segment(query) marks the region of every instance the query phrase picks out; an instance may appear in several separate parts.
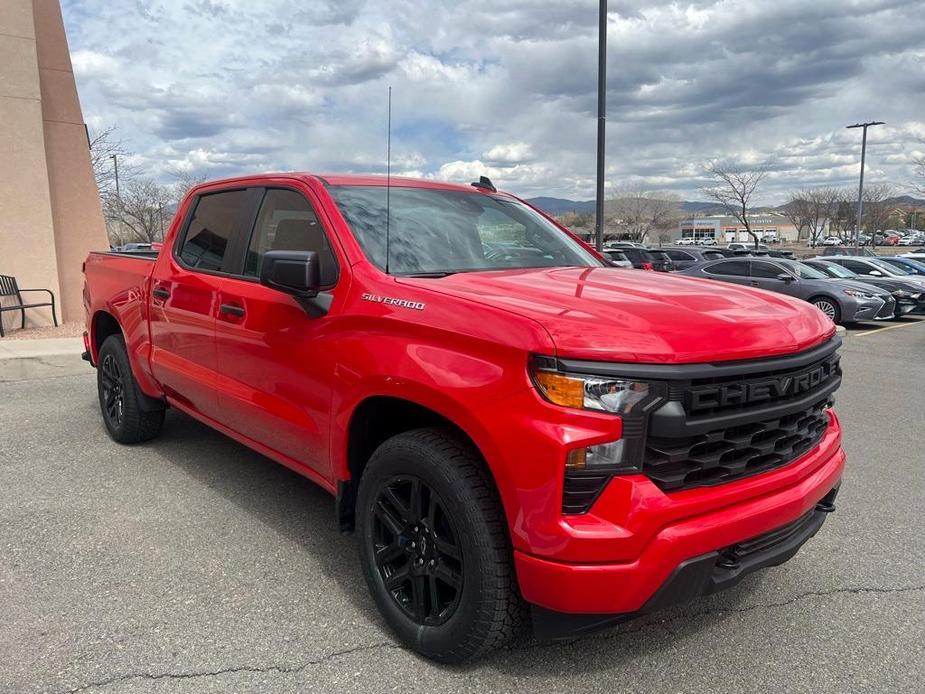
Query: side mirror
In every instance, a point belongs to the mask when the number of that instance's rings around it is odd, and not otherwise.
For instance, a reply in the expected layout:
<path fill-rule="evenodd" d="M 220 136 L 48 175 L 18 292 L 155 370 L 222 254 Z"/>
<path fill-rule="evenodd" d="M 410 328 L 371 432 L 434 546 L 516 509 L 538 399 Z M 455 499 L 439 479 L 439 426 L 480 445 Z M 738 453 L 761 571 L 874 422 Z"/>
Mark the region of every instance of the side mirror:
<path fill-rule="evenodd" d="M 786 282 L 792 282 L 795 278 L 791 275 L 787 273 L 780 273 L 775 277 L 779 280 Z"/>
<path fill-rule="evenodd" d="M 320 284 L 320 264 L 318 254 L 313 251 L 268 251 L 263 258 L 260 276 L 260 284 L 279 291 L 304 299 L 313 298 L 318 295 Z"/>
<path fill-rule="evenodd" d="M 882 277 L 883 275 L 884 274 L 877 270 L 872 270 L 868 272 L 868 275 L 878 277 Z"/>

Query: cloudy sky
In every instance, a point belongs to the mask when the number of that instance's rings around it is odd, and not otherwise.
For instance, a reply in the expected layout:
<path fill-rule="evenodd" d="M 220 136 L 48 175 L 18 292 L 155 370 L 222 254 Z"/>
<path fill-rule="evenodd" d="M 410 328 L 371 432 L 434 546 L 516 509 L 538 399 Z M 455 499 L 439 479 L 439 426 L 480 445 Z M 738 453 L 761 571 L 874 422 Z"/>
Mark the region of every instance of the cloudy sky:
<path fill-rule="evenodd" d="M 524 0 L 469 2 L 434 0 L 63 0 L 62 5 L 86 120 L 93 129 L 115 124 L 143 170 L 167 181 L 174 170 L 211 177 L 266 170 L 385 172 L 387 87 L 393 86 L 393 172 L 467 182 L 486 172 L 500 187 L 528 196 L 594 197 L 596 114 L 597 8 L 596 1 Z M 868 177 L 902 186 L 911 178 L 911 158 L 925 149 L 925 14 L 920 0 L 703 0 L 691 2 L 611 0 L 608 35 L 608 186 L 673 191 L 695 200 L 709 160 L 766 162 L 773 170 L 761 202 L 779 202 L 787 190 L 802 185 L 854 184 L 857 176 L 861 133 L 843 127 L 859 120 L 885 120 L 889 125 L 870 130 Z"/>

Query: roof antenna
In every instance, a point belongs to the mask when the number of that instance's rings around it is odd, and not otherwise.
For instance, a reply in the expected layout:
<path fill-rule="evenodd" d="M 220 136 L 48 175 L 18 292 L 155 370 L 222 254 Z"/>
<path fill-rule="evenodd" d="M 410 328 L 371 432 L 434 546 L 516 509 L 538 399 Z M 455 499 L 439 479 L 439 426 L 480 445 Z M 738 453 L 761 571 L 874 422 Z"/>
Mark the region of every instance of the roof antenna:
<path fill-rule="evenodd" d="M 386 233 L 385 242 L 386 248 L 385 269 L 385 273 L 389 275 L 390 245 L 390 190 L 391 156 L 391 103 L 392 87 L 388 86 L 388 106 L 387 129 L 387 175 L 386 198 Z"/>

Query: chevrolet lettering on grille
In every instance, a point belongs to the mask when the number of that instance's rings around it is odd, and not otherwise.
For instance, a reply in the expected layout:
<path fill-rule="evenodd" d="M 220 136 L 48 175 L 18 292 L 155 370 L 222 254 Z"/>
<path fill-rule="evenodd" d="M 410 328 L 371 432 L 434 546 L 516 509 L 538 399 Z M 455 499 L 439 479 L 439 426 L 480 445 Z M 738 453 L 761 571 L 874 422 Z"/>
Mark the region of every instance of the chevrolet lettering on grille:
<path fill-rule="evenodd" d="M 734 383 L 699 386 L 690 389 L 686 394 L 686 409 L 690 413 L 736 406 L 741 406 L 794 397 L 813 390 L 825 382 L 837 371 L 838 363 L 837 359 L 822 362 L 809 369 L 798 373 Z"/>

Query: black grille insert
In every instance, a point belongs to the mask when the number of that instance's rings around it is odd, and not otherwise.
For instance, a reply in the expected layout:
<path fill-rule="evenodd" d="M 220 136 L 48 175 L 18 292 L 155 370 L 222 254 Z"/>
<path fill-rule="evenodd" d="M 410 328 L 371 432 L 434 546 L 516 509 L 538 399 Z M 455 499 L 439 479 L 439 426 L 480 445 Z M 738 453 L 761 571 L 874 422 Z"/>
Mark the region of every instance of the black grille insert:
<path fill-rule="evenodd" d="M 829 424 L 826 398 L 805 410 L 774 418 L 716 429 L 700 435 L 680 438 L 647 438 L 642 471 L 664 491 L 674 491 L 691 487 L 722 483 L 775 468 L 792 461 L 813 448 L 821 439 Z"/>

